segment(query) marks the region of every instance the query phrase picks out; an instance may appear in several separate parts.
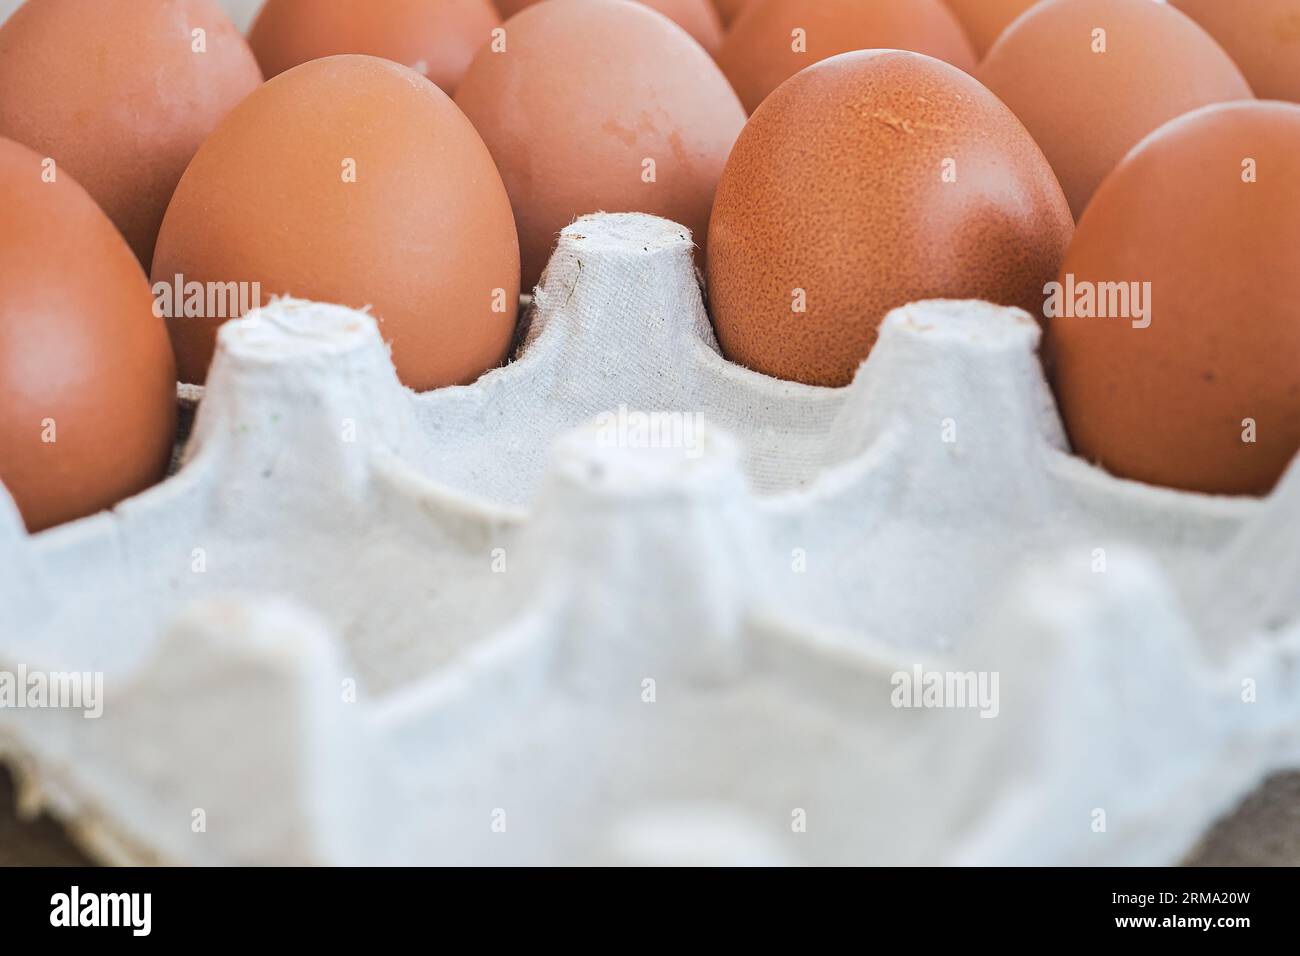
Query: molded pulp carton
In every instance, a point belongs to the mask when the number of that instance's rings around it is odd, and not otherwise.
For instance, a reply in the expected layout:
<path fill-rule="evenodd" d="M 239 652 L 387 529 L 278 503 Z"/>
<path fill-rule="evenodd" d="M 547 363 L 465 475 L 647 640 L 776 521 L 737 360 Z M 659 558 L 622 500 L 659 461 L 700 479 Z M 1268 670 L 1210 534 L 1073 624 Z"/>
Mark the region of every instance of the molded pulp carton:
<path fill-rule="evenodd" d="M 227 325 L 177 474 L 112 511 L 30 537 L 7 498 L 0 498 L 0 671 L 103 673 L 102 716 L 73 709 L 0 709 L 0 748 L 19 769 L 28 807 L 46 806 L 108 860 L 192 863 L 1172 863 L 1270 771 L 1300 765 L 1300 467 L 1264 500 L 1203 497 L 1118 480 L 1071 456 L 1036 354 L 1039 326 L 1023 312 L 972 302 L 922 302 L 893 312 L 851 386 L 834 390 L 776 381 L 731 365 L 718 355 L 683 228 L 645 215 L 596 215 L 568 227 L 533 301 L 517 359 L 472 385 L 416 395 L 399 384 L 373 318 L 342 307 L 283 300 Z"/>

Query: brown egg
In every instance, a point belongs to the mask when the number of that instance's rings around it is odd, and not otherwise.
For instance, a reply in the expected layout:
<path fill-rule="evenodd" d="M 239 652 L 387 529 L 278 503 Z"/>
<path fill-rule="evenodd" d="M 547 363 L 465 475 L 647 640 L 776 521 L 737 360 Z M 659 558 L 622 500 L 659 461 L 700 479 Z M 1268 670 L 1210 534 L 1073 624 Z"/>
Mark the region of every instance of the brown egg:
<path fill-rule="evenodd" d="M 1019 19 L 999 38 L 975 75 L 1008 105 L 1030 131 L 1054 167 L 1076 218 L 1081 214 L 1099 184 L 1133 146 L 1164 122 L 1204 105 L 1253 96 L 1240 71 L 1218 44 L 1189 18 L 1170 7 L 1147 0 L 1044 0 Z"/>
<path fill-rule="evenodd" d="M 1172 4 L 1194 19 L 1221 44 L 1238 65 L 1258 97 L 1300 102 L 1300 0 L 1249 0 L 1235 3 L 1222 0 L 1171 0 Z"/>
<path fill-rule="evenodd" d="M 1009 110 L 965 72 L 924 55 L 895 51 L 861 51 L 822 61 L 783 84 L 754 115 L 737 142 L 719 185 L 709 233 L 707 276 L 714 323 L 724 354 L 731 360 L 772 376 L 825 386 L 847 385 L 875 342 L 878 325 L 889 310 L 913 301 L 933 298 L 982 299 L 1039 313 L 1044 285 L 1055 277 L 1073 228 L 1068 206 L 1045 158 Z"/>
<path fill-rule="evenodd" d="M 449 94 L 453 94 L 478 48 L 491 40 L 491 31 L 501 23 L 491 0 L 329 0 L 267 0 L 249 32 L 249 43 L 268 79 L 311 59 L 346 53 L 366 54 L 394 60 L 423 74 Z"/>
<path fill-rule="evenodd" d="M 638 0 L 643 4 L 663 14 L 683 28 L 712 55 L 717 53 L 721 45 L 723 37 L 723 26 L 719 15 L 710 0 Z"/>
<path fill-rule="evenodd" d="M 14 498 L 28 529 L 33 532 L 107 508 L 161 479 L 170 458 L 175 421 L 175 381 L 173 360 L 164 325 L 152 312 L 153 301 L 146 277 L 122 236 L 73 176 L 22 145 L 0 137 L 0 479 Z"/>
<path fill-rule="evenodd" d="M 787 79 L 811 64 L 838 54 L 861 49 L 894 49 L 918 52 L 942 59 L 966 71 L 974 70 L 976 59 L 972 48 L 956 18 L 940 0 L 877 0 L 868 4 L 857 0 L 754 0 L 727 35 L 716 59 L 751 114 L 761 102 Z"/>
<path fill-rule="evenodd" d="M 1038 0 L 943 0 L 958 18 L 973 46 L 978 57 L 982 58 L 988 50 L 1007 27 Z"/>
<path fill-rule="evenodd" d="M 1300 271 L 1300 106 L 1271 102 L 1242 102 L 1206 108 L 1175 120 L 1150 137 L 1106 179 L 1082 219 L 1062 269 L 1060 306 L 1048 320 L 1048 347 L 1059 404 L 1076 452 L 1121 476 L 1172 487 L 1227 494 L 1268 492 L 1300 447 L 1300 309 L 1289 284 Z"/>
<path fill-rule="evenodd" d="M 75 177 L 108 214 L 147 268 L 159 226 L 173 189 L 204 138 L 234 106 L 261 83 L 261 73 L 244 40 L 214 0 L 94 0 L 42 0 L 25 4 L 0 29 L 0 133 L 57 160 L 60 168 Z"/>
<path fill-rule="evenodd" d="M 212 355 L 217 325 L 255 299 L 284 294 L 359 308 L 370 307 L 391 347 L 399 378 L 415 390 L 471 381 L 503 360 L 514 333 L 519 284 L 518 244 L 508 198 L 487 150 L 467 120 L 439 88 L 414 71 L 386 60 L 356 54 L 313 60 L 276 77 L 243 102 L 204 143 L 178 187 L 162 226 L 153 271 L 154 282 L 170 285 L 236 283 L 243 299 L 214 298 L 215 308 L 168 321 L 183 381 L 202 382 Z"/>
<path fill-rule="evenodd" d="M 479 51 L 455 99 L 483 136 L 506 183 L 518 223 L 526 288 L 537 283 L 560 231 L 577 216 L 599 211 L 653 213 L 687 226 L 703 242 L 716 184 L 726 157 L 746 118 L 726 79 L 706 53 L 670 20 L 636 3 L 619 0 L 550 0 L 528 9 L 508 22 L 508 52 Z"/>
<path fill-rule="evenodd" d="M 711 0 L 635 0 L 668 17 L 684 29 L 711 54 L 715 53 L 721 44 L 723 31 L 721 19 Z M 526 8 L 543 0 L 496 0 L 501 15 L 507 19 Z"/>
<path fill-rule="evenodd" d="M 714 4 L 718 11 L 724 26 L 730 26 L 739 16 L 752 0 L 713 0 Z"/>

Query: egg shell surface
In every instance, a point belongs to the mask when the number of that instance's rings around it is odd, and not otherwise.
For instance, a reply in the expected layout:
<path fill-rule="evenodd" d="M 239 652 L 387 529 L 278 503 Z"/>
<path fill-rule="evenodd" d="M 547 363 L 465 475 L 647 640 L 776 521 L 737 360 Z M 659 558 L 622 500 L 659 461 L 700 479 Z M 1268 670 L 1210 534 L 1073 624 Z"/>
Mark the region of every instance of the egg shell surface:
<path fill-rule="evenodd" d="M 288 295 L 372 310 L 391 349 L 400 379 L 417 390 L 470 382 L 503 360 L 514 334 L 519 288 L 518 242 L 506 192 L 488 151 L 467 119 L 438 87 L 414 71 L 390 61 L 360 54 L 313 60 L 276 77 L 243 102 L 204 143 L 178 187 L 163 223 L 153 269 L 155 283 L 238 284 L 241 298 L 239 310 L 228 309 L 229 299 L 169 322 L 182 380 L 202 383 L 214 350 L 216 327 L 253 300 Z"/>

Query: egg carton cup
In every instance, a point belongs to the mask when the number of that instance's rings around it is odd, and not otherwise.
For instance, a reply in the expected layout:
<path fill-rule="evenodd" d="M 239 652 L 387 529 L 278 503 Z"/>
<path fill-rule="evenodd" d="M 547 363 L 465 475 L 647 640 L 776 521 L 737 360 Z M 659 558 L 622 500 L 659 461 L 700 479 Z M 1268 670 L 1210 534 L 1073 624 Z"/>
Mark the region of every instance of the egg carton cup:
<path fill-rule="evenodd" d="M 177 474 L 111 511 L 29 537 L 9 499 L 0 495 L 0 670 L 103 673 L 103 711 L 0 708 L 0 749 L 18 772 L 22 807 L 52 811 L 91 852 L 113 863 L 422 863 L 1165 864 L 1180 861 L 1210 824 L 1277 769 L 1300 766 L 1300 467 L 1266 499 L 1205 497 L 1116 479 L 1070 455 L 1036 353 L 1040 328 L 1025 312 L 975 302 L 923 301 L 892 312 L 851 386 L 831 390 L 769 379 L 724 361 L 710 329 L 686 230 L 648 215 L 587 216 L 566 229 L 532 303 L 517 358 L 471 385 L 416 394 L 400 385 L 374 318 L 348 308 L 283 299 L 227 325 Z M 933 675 L 998 682 L 980 706 L 933 706 L 901 689 Z"/>

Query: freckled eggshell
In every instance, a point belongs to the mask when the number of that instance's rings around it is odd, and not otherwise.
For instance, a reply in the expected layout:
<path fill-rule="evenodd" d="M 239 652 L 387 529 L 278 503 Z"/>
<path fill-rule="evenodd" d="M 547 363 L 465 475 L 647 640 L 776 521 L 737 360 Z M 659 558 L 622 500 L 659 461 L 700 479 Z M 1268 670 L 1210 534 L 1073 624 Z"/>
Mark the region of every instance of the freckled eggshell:
<path fill-rule="evenodd" d="M 27 528 L 33 532 L 104 509 L 160 480 L 169 461 L 174 433 L 175 381 L 173 360 L 164 325 L 152 312 L 153 300 L 144 273 L 122 236 L 80 185 L 65 171 L 52 182 L 43 181 L 42 156 L 0 137 L 0 477 L 17 504 Z"/>
<path fill-rule="evenodd" d="M 489 146 L 509 192 L 519 227 L 525 287 L 537 283 L 561 229 L 578 216 L 595 212 L 647 212 L 690 227 L 698 244 L 704 240 L 715 187 L 728 153 L 746 118 L 730 86 L 708 55 L 670 20 L 640 4 L 613 0 L 546 0 L 508 21 L 508 52 L 479 51 L 455 99 Z"/>
<path fill-rule="evenodd" d="M 313 60 L 276 77 L 242 103 L 205 142 L 179 184 L 162 226 L 152 277 L 171 284 L 176 273 L 193 282 L 260 282 L 262 299 L 284 294 L 360 308 L 371 306 L 403 382 L 416 390 L 470 382 L 503 360 L 514 332 L 519 284 L 518 244 L 508 198 L 486 148 L 467 120 L 440 89 L 414 71 L 389 61 L 356 54 Z M 169 320 L 182 381 L 202 382 L 212 356 L 219 316 Z"/>
<path fill-rule="evenodd" d="M 1101 181 L 1139 140 L 1167 121 L 1204 105 L 1253 97 L 1250 88 L 1234 63 L 1213 39 L 1187 17 L 1170 7 L 1147 0 L 1045 0 L 1019 19 L 1001 36 L 975 74 L 1016 113 L 1051 161 L 1077 219 Z M 1105 53 L 1094 52 L 1094 30 L 1104 30 Z"/>
<path fill-rule="evenodd" d="M 268 79 L 309 60 L 337 54 L 366 54 L 393 60 L 423 73 L 449 95 L 453 93 L 478 48 L 491 40 L 491 32 L 501 21 L 489 0 L 267 0 L 249 32 L 249 44 Z"/>
<path fill-rule="evenodd" d="M 1268 492 L 1300 447 L 1300 308 L 1291 283 L 1300 270 L 1300 107 L 1283 103 L 1244 102 L 1205 108 L 1171 122 L 1145 141 L 1105 180 L 1081 221 L 1061 271 L 1081 283 L 1150 282 L 1150 325 L 1135 329 L 1132 319 L 1058 316 L 1049 319 L 1046 347 L 1061 411 L 1076 452 L 1119 475 L 1170 487 L 1227 494 Z M 1256 443 L 1243 442 L 1244 418 L 1256 421 Z M 1245 182 L 1244 158 L 1255 159 L 1256 182 Z"/>
<path fill-rule="evenodd" d="M 1258 97 L 1300 102 L 1300 0 L 1240 0 L 1236 2 L 1221 0 L 1172 0 L 1173 5 L 1194 19 L 1221 44 L 1238 65 Z"/>
<path fill-rule="evenodd" d="M 30 0 L 0 28 L 0 133 L 57 160 L 59 167 L 74 176 L 106 211 L 147 269 L 164 210 L 186 166 L 208 133 L 242 99 L 260 85 L 262 77 L 251 51 L 215 0 Z M 192 31 L 202 29 L 207 52 L 194 53 Z"/>
<path fill-rule="evenodd" d="M 1039 0 L 943 0 L 960 22 L 972 44 L 978 57 L 983 57 L 1004 30 L 1019 16 Z"/>
<path fill-rule="evenodd" d="M 976 66 L 974 51 L 953 13 L 939 0 L 874 0 L 868 4 L 857 0 L 753 0 L 727 34 L 716 58 L 747 110 L 752 113 L 761 102 L 787 79 L 812 64 L 838 54 L 863 49 L 896 49 L 923 53 L 948 62 L 969 72 Z M 806 52 L 795 52 L 792 33 L 797 29 L 805 31 Z"/>
<path fill-rule="evenodd" d="M 738 140 L 719 184 L 709 235 L 707 274 L 713 321 L 725 356 L 745 366 L 776 377 L 829 387 L 846 385 L 875 342 L 878 325 L 889 310 L 913 301 L 933 298 L 982 299 L 1041 313 L 1043 285 L 1054 279 L 1074 227 L 1064 197 L 1043 155 L 1009 110 L 963 71 L 927 56 L 897 51 L 860 51 L 825 60 L 793 77 L 764 102 Z M 806 292 L 806 313 L 793 312 L 795 289 Z M 945 169 L 957 179 L 945 182 Z"/>
<path fill-rule="evenodd" d="M 636 0 L 668 17 L 684 29 L 711 54 L 716 52 L 722 41 L 723 29 L 720 17 L 711 0 Z M 502 16 L 508 19 L 524 9 L 545 0 L 496 0 Z"/>

